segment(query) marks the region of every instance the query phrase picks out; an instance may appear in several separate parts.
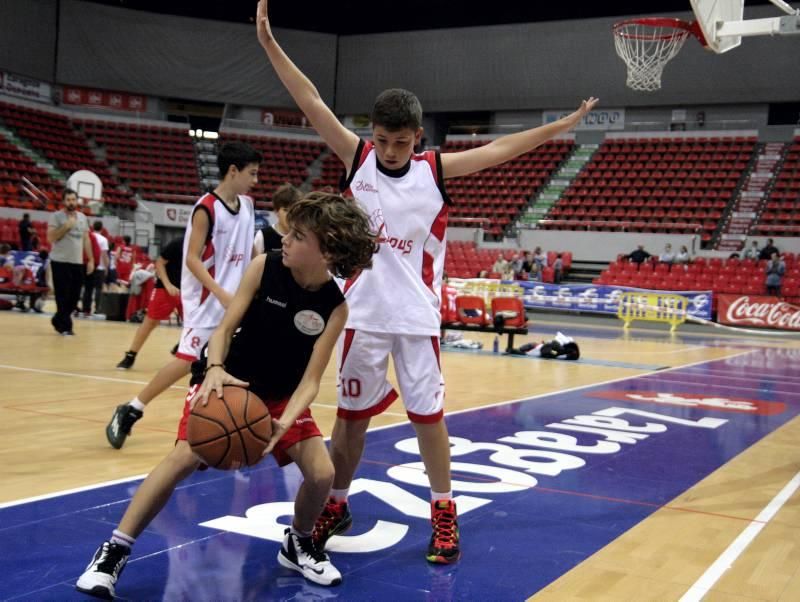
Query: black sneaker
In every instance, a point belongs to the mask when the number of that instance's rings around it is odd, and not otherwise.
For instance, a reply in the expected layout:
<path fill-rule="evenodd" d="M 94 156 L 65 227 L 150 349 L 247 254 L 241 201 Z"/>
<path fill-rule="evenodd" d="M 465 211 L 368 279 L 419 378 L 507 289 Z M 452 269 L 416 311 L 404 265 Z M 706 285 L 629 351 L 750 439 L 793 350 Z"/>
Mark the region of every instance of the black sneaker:
<path fill-rule="evenodd" d="M 315 544 L 320 550 L 324 550 L 327 542 L 330 537 L 348 532 L 352 525 L 352 517 L 347 502 L 343 502 L 337 503 L 333 498 L 329 498 L 315 524 L 312 535 Z"/>
<path fill-rule="evenodd" d="M 76 583 L 76 589 L 81 592 L 102 599 L 113 600 L 115 593 L 115 585 L 127 562 L 130 552 L 130 548 L 112 542 L 104 542 L 96 551 L 92 560 Z"/>
<path fill-rule="evenodd" d="M 328 556 L 325 552 L 319 551 L 314 544 L 311 536 L 301 537 L 291 533 L 291 530 L 287 528 L 281 549 L 278 554 L 278 563 L 287 568 L 299 572 L 308 580 L 320 585 L 331 586 L 340 584 L 342 580 L 341 573 L 332 565 Z"/>
<path fill-rule="evenodd" d="M 115 366 L 119 370 L 127 370 L 133 367 L 136 357 L 136 353 L 128 351 L 130 352 L 126 352 L 124 358 Z"/>
<path fill-rule="evenodd" d="M 138 410 L 127 404 L 118 405 L 109 423 L 106 428 L 106 435 L 109 442 L 114 449 L 120 449 L 123 445 L 132 428 L 133 424 L 143 416 L 143 412 Z"/>

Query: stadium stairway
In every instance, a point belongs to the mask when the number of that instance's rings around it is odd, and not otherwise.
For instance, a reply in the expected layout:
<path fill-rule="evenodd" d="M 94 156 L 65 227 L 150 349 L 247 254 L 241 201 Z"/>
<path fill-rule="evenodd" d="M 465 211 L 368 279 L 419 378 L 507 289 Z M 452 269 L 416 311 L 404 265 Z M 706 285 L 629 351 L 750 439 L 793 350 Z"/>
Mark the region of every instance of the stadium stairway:
<path fill-rule="evenodd" d="M 728 252 L 737 252 L 741 250 L 751 229 L 764 209 L 766 203 L 790 144 L 779 143 L 763 143 L 758 145 L 752 164 L 729 212 L 725 214 L 715 249 Z"/>

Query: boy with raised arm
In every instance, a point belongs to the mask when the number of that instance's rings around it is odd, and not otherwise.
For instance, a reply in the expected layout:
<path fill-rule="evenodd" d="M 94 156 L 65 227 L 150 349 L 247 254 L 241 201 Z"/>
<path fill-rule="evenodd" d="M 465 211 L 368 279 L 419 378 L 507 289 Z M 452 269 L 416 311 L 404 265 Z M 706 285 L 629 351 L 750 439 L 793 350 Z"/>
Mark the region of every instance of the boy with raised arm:
<path fill-rule="evenodd" d="M 445 250 L 448 209 L 451 203 L 445 188 L 445 179 L 467 175 L 512 159 L 573 128 L 598 101 L 590 97 L 574 113 L 548 125 L 499 138 L 488 145 L 457 153 L 442 154 L 432 151 L 413 153 L 422 136 L 422 108 L 415 94 L 394 88 L 380 93 L 372 112 L 373 141 L 364 141 L 343 126 L 321 98 L 313 83 L 296 67 L 274 39 L 267 14 L 267 0 L 260 0 L 257 17 L 258 38 L 276 73 L 317 132 L 339 158 L 347 172 L 343 188 L 349 188 L 372 221 L 382 243 L 371 270 L 347 281 L 343 289 L 351 312 L 345 330 L 338 344 L 339 385 L 337 418 L 332 435 L 330 452 L 336 472 L 329 500 L 315 527 L 314 536 L 320 547 L 333 535 L 344 533 L 353 523 L 347 502 L 348 491 L 363 452 L 365 436 L 371 417 L 384 412 L 399 395 L 386 379 L 388 358 L 391 353 L 407 415 L 415 428 L 421 455 L 431 486 L 432 537 L 425 557 L 432 563 L 457 562 L 460 552 L 456 508 L 451 491 L 449 435 L 443 418 L 444 386 L 439 358 L 440 292 Z"/>

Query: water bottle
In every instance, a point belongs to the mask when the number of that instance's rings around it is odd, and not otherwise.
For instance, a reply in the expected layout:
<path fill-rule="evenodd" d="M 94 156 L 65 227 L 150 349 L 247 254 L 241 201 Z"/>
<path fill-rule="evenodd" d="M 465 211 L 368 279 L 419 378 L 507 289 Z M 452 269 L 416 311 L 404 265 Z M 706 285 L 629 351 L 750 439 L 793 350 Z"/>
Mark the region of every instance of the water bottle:
<path fill-rule="evenodd" d="M 494 337 L 493 346 L 493 352 L 498 354 L 499 350 L 499 338 L 497 335 Z"/>

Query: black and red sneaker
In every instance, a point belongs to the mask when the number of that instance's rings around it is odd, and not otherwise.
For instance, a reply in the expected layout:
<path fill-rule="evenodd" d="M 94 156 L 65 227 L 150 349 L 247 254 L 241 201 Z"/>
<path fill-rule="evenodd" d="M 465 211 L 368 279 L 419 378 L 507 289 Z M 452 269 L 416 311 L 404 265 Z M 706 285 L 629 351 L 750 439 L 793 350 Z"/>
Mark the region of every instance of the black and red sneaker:
<path fill-rule="evenodd" d="M 432 502 L 431 507 L 432 516 L 431 521 L 433 530 L 426 558 L 430 563 L 447 564 L 456 562 L 460 559 L 459 532 L 457 518 L 456 503 L 451 499 Z"/>
<path fill-rule="evenodd" d="M 323 550 L 328 540 L 331 536 L 342 534 L 348 531 L 352 525 L 352 517 L 347 502 L 336 502 L 333 498 L 329 498 L 315 524 L 312 534 L 313 541 L 319 550 Z"/>

